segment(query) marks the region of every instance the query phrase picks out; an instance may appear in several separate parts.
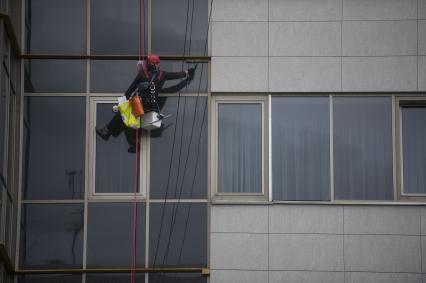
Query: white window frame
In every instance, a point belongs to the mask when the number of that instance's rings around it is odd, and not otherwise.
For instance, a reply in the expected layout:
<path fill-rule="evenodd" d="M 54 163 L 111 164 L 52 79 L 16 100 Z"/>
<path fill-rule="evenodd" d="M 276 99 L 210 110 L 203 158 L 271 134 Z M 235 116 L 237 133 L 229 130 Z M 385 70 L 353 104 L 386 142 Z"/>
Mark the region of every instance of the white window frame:
<path fill-rule="evenodd" d="M 402 107 L 406 104 L 424 106 L 426 109 L 426 97 L 415 97 L 411 96 L 409 97 L 396 97 L 395 109 L 396 117 L 396 130 L 397 134 L 396 145 L 396 153 L 397 159 L 396 164 L 397 174 L 397 180 L 398 200 L 417 201 L 426 201 L 426 193 L 404 193 L 404 172 L 403 155 L 403 151 L 402 120 Z"/>
<path fill-rule="evenodd" d="M 211 196 L 213 200 L 246 201 L 268 201 L 269 197 L 269 185 L 268 181 L 269 163 L 269 144 L 268 140 L 269 134 L 269 109 L 268 104 L 269 100 L 267 95 L 263 96 L 237 96 L 230 95 L 226 96 L 212 96 L 211 110 L 212 132 L 212 141 L 211 152 L 212 160 L 210 184 L 211 188 Z M 226 193 L 218 191 L 218 137 L 218 108 L 219 104 L 261 104 L 261 123 L 262 127 L 261 131 L 262 135 L 262 167 L 261 165 L 262 187 L 260 193 Z"/>
<path fill-rule="evenodd" d="M 97 105 L 100 104 L 112 103 L 113 104 L 117 103 L 117 97 L 90 97 L 90 113 L 88 134 L 89 140 L 89 161 L 88 168 L 90 168 L 88 182 L 88 200 L 130 200 L 134 199 L 134 193 L 97 193 L 95 190 L 96 186 L 95 182 L 96 170 L 96 132 L 95 132 L 97 112 Z M 150 149 L 150 145 L 149 132 L 143 131 L 140 139 L 141 149 L 139 163 L 139 191 L 136 195 L 136 199 L 146 199 L 148 194 L 147 190 L 149 182 L 149 171 Z M 123 153 L 128 149 L 123 148 Z M 113 114 L 111 111 L 111 118 Z"/>

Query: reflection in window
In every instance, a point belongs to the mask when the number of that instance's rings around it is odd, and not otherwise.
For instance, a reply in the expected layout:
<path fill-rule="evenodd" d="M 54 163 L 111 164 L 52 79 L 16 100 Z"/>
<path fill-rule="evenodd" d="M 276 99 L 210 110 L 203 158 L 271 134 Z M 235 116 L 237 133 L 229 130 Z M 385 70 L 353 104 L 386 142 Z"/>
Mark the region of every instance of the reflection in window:
<path fill-rule="evenodd" d="M 149 277 L 149 281 L 152 282 L 174 283 L 205 283 L 207 282 L 207 278 L 199 274 L 195 274 L 175 273 L 176 274 L 170 273 L 158 273 L 154 274 L 150 274 Z"/>
<path fill-rule="evenodd" d="M 6 73 L 3 67 L 1 66 L 2 73 L 0 74 L 1 78 L 0 84 L 0 182 L 5 181 L 6 176 L 5 175 L 5 152 L 6 130 L 7 115 L 8 111 L 7 106 L 7 90 L 6 86 L 7 78 Z"/>
<path fill-rule="evenodd" d="M 136 76 L 137 72 L 136 62 L 128 60 L 129 61 L 109 60 L 111 61 L 101 60 L 92 60 L 91 63 L 91 92 L 102 93 L 114 93 L 116 92 L 125 94 L 124 93 L 130 85 Z"/>
<path fill-rule="evenodd" d="M 87 251 L 87 264 L 89 268 L 102 267 L 127 268 L 131 263 L 133 212 L 133 203 L 89 203 L 88 220 Z M 144 267 L 145 259 L 145 204 L 138 204 L 137 209 L 137 252 L 136 254 L 138 267 Z"/>
<path fill-rule="evenodd" d="M 25 66 L 25 92 L 32 93 L 36 92 L 41 93 L 86 93 L 86 63 L 81 60 L 27 60 Z"/>
<path fill-rule="evenodd" d="M 135 154 L 131 154 L 127 152 L 128 144 L 126 140 L 124 131 L 119 133 L 113 133 L 118 134 L 117 138 L 112 136 L 106 141 L 96 135 L 96 157 L 95 180 L 95 193 L 130 193 L 134 192 Z M 113 105 L 108 103 L 98 103 L 96 110 L 96 126 L 101 127 L 108 124 L 108 123 L 114 114 L 111 110 Z"/>
<path fill-rule="evenodd" d="M 200 203 L 170 203 L 164 204 L 158 203 L 150 204 L 150 225 L 149 229 L 150 233 L 149 250 L 150 250 L 149 263 L 150 267 L 203 267 L 207 266 L 207 208 L 206 204 Z M 174 226 L 172 223 L 172 217 L 174 217 Z M 164 212 L 164 218 L 161 217 Z"/>
<path fill-rule="evenodd" d="M 83 229 L 84 211 L 83 204 L 22 204 L 21 233 L 20 260 L 20 268 L 25 269 L 75 268 L 82 268 L 83 248 Z"/>
<path fill-rule="evenodd" d="M 85 130 L 86 126 L 85 113 L 85 98 L 81 97 L 25 97 L 24 132 L 23 165 L 24 169 L 23 194 L 23 199 L 83 199 L 84 185 L 85 159 Z"/>
<path fill-rule="evenodd" d="M 86 50 L 86 0 L 27 0 L 26 7 L 26 44 L 28 53 L 54 53 L 83 54 Z"/>
<path fill-rule="evenodd" d="M 87 274 L 86 277 L 86 283 L 128 283 L 130 278 L 129 274 Z M 143 274 L 135 274 L 135 282 L 145 282 L 145 275 Z"/>
<path fill-rule="evenodd" d="M 208 21 L 208 0 L 197 0 L 193 1 L 177 0 L 157 0 L 152 2 L 152 48 L 154 53 L 165 55 L 183 55 L 185 40 L 185 33 L 188 17 L 188 22 L 185 55 L 208 55 L 204 53 Z M 192 31 L 191 28 L 191 15 L 193 15 L 192 24 Z M 191 45 L 189 46 L 190 35 L 191 37 Z M 189 13 L 186 12 L 189 7 Z"/>
<path fill-rule="evenodd" d="M 426 193 L 426 126 L 425 122 L 426 120 L 426 107 L 422 106 L 401 106 L 402 124 L 402 143 L 403 165 L 403 193 Z"/>
<path fill-rule="evenodd" d="M 273 198 L 276 200 L 329 200 L 329 111 L 328 98 L 324 97 L 273 97 L 272 102 L 272 152 Z"/>
<path fill-rule="evenodd" d="M 247 103 L 243 104 L 231 103 L 219 103 L 218 108 L 218 164 L 217 168 L 218 172 L 218 192 L 235 193 L 258 193 L 262 192 L 262 105 L 258 103 Z"/>
<path fill-rule="evenodd" d="M 207 97 L 199 97 L 197 102 L 197 97 L 181 97 L 180 102 L 178 97 L 168 97 L 161 100 L 165 102 L 162 111 L 165 115 L 173 114 L 170 118 L 163 120 L 165 129 L 151 131 L 151 157 L 150 176 L 151 198 L 166 198 L 166 189 L 168 198 L 206 198 L 207 194 L 207 117 L 204 117 L 204 125 L 200 125 L 203 121 L 203 115 L 207 115 L 205 108 L 207 107 Z M 173 150 L 173 162 L 171 166 L 170 178 L 168 181 L 168 169 Z M 175 123 L 177 117 L 177 127 L 176 132 L 175 141 L 173 144 L 173 139 Z M 176 113 L 178 102 L 179 104 L 179 114 Z M 180 161 L 178 153 L 181 148 L 181 152 Z M 169 180 L 169 188 L 167 189 L 167 184 Z M 193 122 L 195 122 L 193 129 L 192 128 Z"/>
<path fill-rule="evenodd" d="M 190 64 L 186 63 L 182 65 L 182 62 L 176 61 L 161 61 L 161 70 L 173 72 L 179 72 L 183 70 L 186 70 L 190 68 L 196 68 L 196 69 L 193 81 L 179 92 L 183 93 L 207 93 L 208 79 L 208 65 L 205 63 L 199 63 L 197 67 L 195 64 L 191 63 Z M 171 80 L 165 82 L 164 88 L 170 87 L 170 86 L 174 85 L 180 81 L 178 80 Z"/>
<path fill-rule="evenodd" d="M 45 274 L 41 275 L 23 275 L 18 277 L 18 283 L 58 283 L 56 282 L 65 283 L 78 283 L 82 282 L 82 276 L 80 275 L 50 275 Z"/>
<path fill-rule="evenodd" d="M 334 164 L 335 198 L 347 200 L 391 200 L 393 196 L 392 139 L 392 105 L 390 97 L 334 97 L 334 127 L 333 131 L 334 147 Z"/>
<path fill-rule="evenodd" d="M 91 54 L 140 54 L 139 48 L 140 44 L 139 40 L 140 30 L 140 0 L 91 0 Z M 145 26 L 145 46 L 144 50 L 147 50 L 146 45 L 147 42 L 146 37 L 147 18 L 146 14 L 148 1 L 144 1 L 145 5 L 144 9 L 145 13 L 144 17 L 145 21 L 144 28 Z"/>

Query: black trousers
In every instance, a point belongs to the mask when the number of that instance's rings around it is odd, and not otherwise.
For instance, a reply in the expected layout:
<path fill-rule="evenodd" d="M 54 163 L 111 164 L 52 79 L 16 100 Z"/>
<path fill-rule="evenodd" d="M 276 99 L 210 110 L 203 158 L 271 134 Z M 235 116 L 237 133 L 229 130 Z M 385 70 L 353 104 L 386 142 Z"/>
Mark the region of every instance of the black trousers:
<path fill-rule="evenodd" d="M 121 116 L 119 112 L 117 112 L 110 121 L 107 126 L 112 135 L 112 136 L 116 137 L 118 136 L 124 131 L 126 137 L 127 143 L 128 141 L 129 146 L 136 146 L 136 135 L 137 131 L 124 125 Z"/>

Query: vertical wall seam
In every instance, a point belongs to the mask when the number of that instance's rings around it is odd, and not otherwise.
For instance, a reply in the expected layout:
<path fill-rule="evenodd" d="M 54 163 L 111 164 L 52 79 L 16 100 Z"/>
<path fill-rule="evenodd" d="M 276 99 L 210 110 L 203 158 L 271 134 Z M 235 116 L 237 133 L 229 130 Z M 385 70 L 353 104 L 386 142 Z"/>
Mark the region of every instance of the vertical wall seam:
<path fill-rule="evenodd" d="M 340 21 L 341 25 L 341 29 L 340 33 L 341 37 L 341 50 L 340 59 L 341 71 L 340 84 L 340 90 L 343 91 L 343 0 L 341 0 L 341 19 Z"/>
<path fill-rule="evenodd" d="M 342 206 L 342 233 L 343 246 L 342 250 L 343 256 L 343 266 L 344 282 L 346 283 L 346 272 L 345 255 L 345 206 Z"/>
<path fill-rule="evenodd" d="M 422 239 L 422 207 L 419 207 L 419 218 L 420 236 L 419 235 L 420 239 L 420 272 L 422 275 L 421 281 L 423 282 L 423 256 Z"/>

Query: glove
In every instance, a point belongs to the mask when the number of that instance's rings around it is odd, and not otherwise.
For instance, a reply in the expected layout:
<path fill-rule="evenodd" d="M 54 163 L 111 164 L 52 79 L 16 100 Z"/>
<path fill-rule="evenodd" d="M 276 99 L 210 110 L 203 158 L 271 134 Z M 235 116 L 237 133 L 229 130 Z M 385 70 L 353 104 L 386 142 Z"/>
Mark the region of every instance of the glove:
<path fill-rule="evenodd" d="M 189 69 L 188 70 L 188 81 L 192 81 L 194 77 L 195 72 L 195 68 L 191 68 Z"/>

